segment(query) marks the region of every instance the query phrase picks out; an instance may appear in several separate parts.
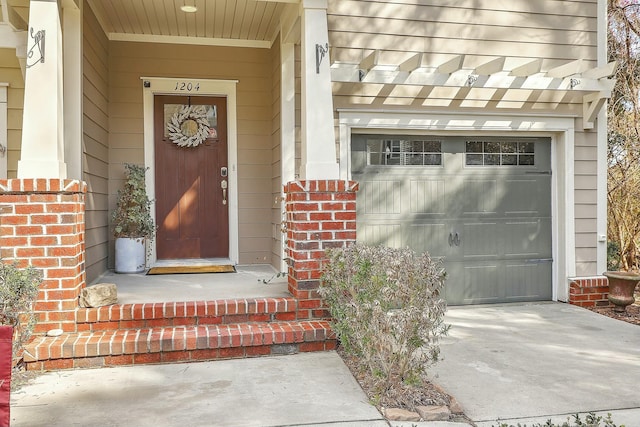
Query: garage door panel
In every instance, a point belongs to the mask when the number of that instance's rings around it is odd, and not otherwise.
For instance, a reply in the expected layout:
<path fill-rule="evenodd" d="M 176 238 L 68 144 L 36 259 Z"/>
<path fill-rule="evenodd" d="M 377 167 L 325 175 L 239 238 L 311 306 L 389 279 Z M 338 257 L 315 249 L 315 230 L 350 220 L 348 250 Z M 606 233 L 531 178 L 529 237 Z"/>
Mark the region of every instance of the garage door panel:
<path fill-rule="evenodd" d="M 489 180 L 488 179 L 478 180 L 471 178 L 465 178 L 463 181 L 463 215 L 491 214 L 496 212 L 499 204 L 498 185 L 497 180 L 493 179 Z"/>
<path fill-rule="evenodd" d="M 448 244 L 448 240 L 450 225 L 443 223 L 436 223 L 432 224 L 408 224 L 409 234 L 409 247 L 420 253 L 427 252 L 433 257 L 444 257 L 448 259 L 452 256 L 451 252 L 451 248 Z"/>
<path fill-rule="evenodd" d="M 536 216 L 550 216 L 551 210 L 551 200 L 548 194 L 550 187 L 550 179 L 545 177 L 538 179 L 505 179 L 504 186 L 506 190 L 503 200 L 501 212 L 508 216 L 521 216 L 525 215 Z"/>
<path fill-rule="evenodd" d="M 357 201 L 364 214 L 401 214 L 402 183 L 398 180 L 368 180 L 363 183 L 361 192 L 359 192 Z"/>
<path fill-rule="evenodd" d="M 534 259 L 551 258 L 551 237 L 548 232 L 551 226 L 551 218 L 539 218 L 530 220 L 522 219 L 518 221 L 511 221 L 507 222 L 502 225 L 502 234 L 504 237 L 504 257 L 509 258 Z"/>
<path fill-rule="evenodd" d="M 467 265 L 463 266 L 463 283 L 464 293 L 459 301 L 466 304 L 473 303 L 488 303 L 500 301 L 502 299 L 503 291 L 499 278 L 500 269 L 498 265 L 494 263 L 483 263 L 471 266 Z"/>
<path fill-rule="evenodd" d="M 358 225 L 356 233 L 358 237 L 358 240 L 370 245 L 382 245 L 394 248 L 401 248 L 405 246 L 406 238 L 403 238 L 402 228 L 400 224 L 368 224 L 364 225 Z"/>
<path fill-rule="evenodd" d="M 548 278 L 551 274 L 551 262 L 539 261 L 534 262 L 514 262 L 505 264 L 505 274 L 506 292 L 505 299 L 509 301 L 525 301 L 546 300 L 551 299 L 551 289 L 548 283 Z"/>
<path fill-rule="evenodd" d="M 442 215 L 446 215 L 445 194 L 445 181 L 442 179 L 428 179 L 416 180 L 414 179 L 410 181 L 410 213 L 417 214 Z"/>
<path fill-rule="evenodd" d="M 495 259 L 499 255 L 497 238 L 499 229 L 499 225 L 494 222 L 469 222 L 463 224 L 459 247 L 462 249 L 463 259 L 469 261 L 485 259 Z"/>

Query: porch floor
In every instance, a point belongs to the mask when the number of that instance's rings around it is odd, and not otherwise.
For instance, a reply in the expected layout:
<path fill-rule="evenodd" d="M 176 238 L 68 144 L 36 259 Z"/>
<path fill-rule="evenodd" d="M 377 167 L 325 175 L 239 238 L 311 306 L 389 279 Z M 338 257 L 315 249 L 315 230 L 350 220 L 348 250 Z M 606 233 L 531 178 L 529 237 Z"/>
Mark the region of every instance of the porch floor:
<path fill-rule="evenodd" d="M 173 274 L 161 275 L 131 274 L 118 274 L 109 270 L 89 285 L 101 283 L 113 283 L 117 285 L 118 304 L 188 301 L 209 301 L 225 299 L 250 298 L 273 298 L 290 297 L 287 287 L 287 277 L 275 277 L 278 273 L 271 265 L 236 265 L 236 273 Z"/>

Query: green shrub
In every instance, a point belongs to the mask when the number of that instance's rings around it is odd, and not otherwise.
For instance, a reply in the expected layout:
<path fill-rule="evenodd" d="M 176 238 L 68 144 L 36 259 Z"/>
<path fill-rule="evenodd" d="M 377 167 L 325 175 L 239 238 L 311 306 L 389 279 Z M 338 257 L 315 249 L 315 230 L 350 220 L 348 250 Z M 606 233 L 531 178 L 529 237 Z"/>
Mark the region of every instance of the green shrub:
<path fill-rule="evenodd" d="M 113 231 L 116 238 L 152 238 L 155 232 L 155 228 L 153 220 L 151 216 L 151 202 L 148 197 L 145 185 L 145 173 L 148 168 L 138 165 L 127 163 L 125 165 L 125 178 L 124 186 L 118 192 L 116 208 L 111 215 L 114 227 Z"/>
<path fill-rule="evenodd" d="M 406 383 L 420 383 L 425 369 L 437 360 L 439 355 L 438 339 L 449 330 L 442 320 L 447 306 L 442 296 L 445 274 L 440 262 L 432 260 L 428 254 L 418 255 L 410 249 L 394 249 L 380 246 L 372 247 L 360 244 L 355 244 L 345 249 L 330 250 L 328 254 L 329 260 L 324 270 L 319 291 L 328 305 L 333 321 L 333 327 L 346 352 L 357 356 L 362 368 L 368 369 L 376 381 L 380 393 L 387 389 L 393 380 L 398 379 Z"/>
<path fill-rule="evenodd" d="M 543 424 L 538 423 L 530 426 L 533 427 L 618 427 L 613 422 L 611 418 L 611 414 L 607 414 L 607 417 L 597 416 L 594 412 L 587 414 L 583 422 L 579 414 L 572 415 L 573 420 L 567 417 L 567 421 L 561 424 L 554 423 L 549 420 Z M 497 427 L 527 427 L 527 424 L 523 425 L 519 423 L 515 426 L 511 424 L 502 423 Z M 623 424 L 619 427 L 625 427 Z"/>
<path fill-rule="evenodd" d="M 36 319 L 32 306 L 37 297 L 42 278 L 41 273 L 32 267 L 20 268 L 14 263 L 10 264 L 2 262 L 0 258 L 0 325 L 8 325 L 14 327 L 13 358 L 17 357 L 24 343 L 30 338 Z"/>

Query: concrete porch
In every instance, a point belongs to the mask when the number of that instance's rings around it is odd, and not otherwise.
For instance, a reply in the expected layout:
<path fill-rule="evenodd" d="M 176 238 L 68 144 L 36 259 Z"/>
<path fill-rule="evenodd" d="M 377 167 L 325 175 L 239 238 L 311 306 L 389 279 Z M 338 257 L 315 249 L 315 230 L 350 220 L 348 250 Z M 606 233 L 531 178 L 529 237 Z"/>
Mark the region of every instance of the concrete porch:
<path fill-rule="evenodd" d="M 117 285 L 118 304 L 200 301 L 209 301 L 226 299 L 249 298 L 279 298 L 292 297 L 287 288 L 287 276 L 277 277 L 278 273 L 271 265 L 236 265 L 236 273 L 173 274 L 161 275 L 131 274 L 118 274 L 112 271 L 107 272 L 93 282 L 89 286 L 100 283 L 113 283 Z"/>

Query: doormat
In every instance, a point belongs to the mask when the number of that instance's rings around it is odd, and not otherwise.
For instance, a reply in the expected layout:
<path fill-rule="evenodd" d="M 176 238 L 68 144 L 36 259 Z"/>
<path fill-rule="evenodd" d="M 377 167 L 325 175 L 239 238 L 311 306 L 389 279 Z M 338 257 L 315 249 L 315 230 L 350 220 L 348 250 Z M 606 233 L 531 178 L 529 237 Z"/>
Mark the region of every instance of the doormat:
<path fill-rule="evenodd" d="M 147 273 L 147 275 L 155 275 L 178 274 L 214 273 L 232 273 L 236 271 L 233 265 L 201 265 L 199 266 L 176 266 L 156 267 L 152 267 Z"/>

